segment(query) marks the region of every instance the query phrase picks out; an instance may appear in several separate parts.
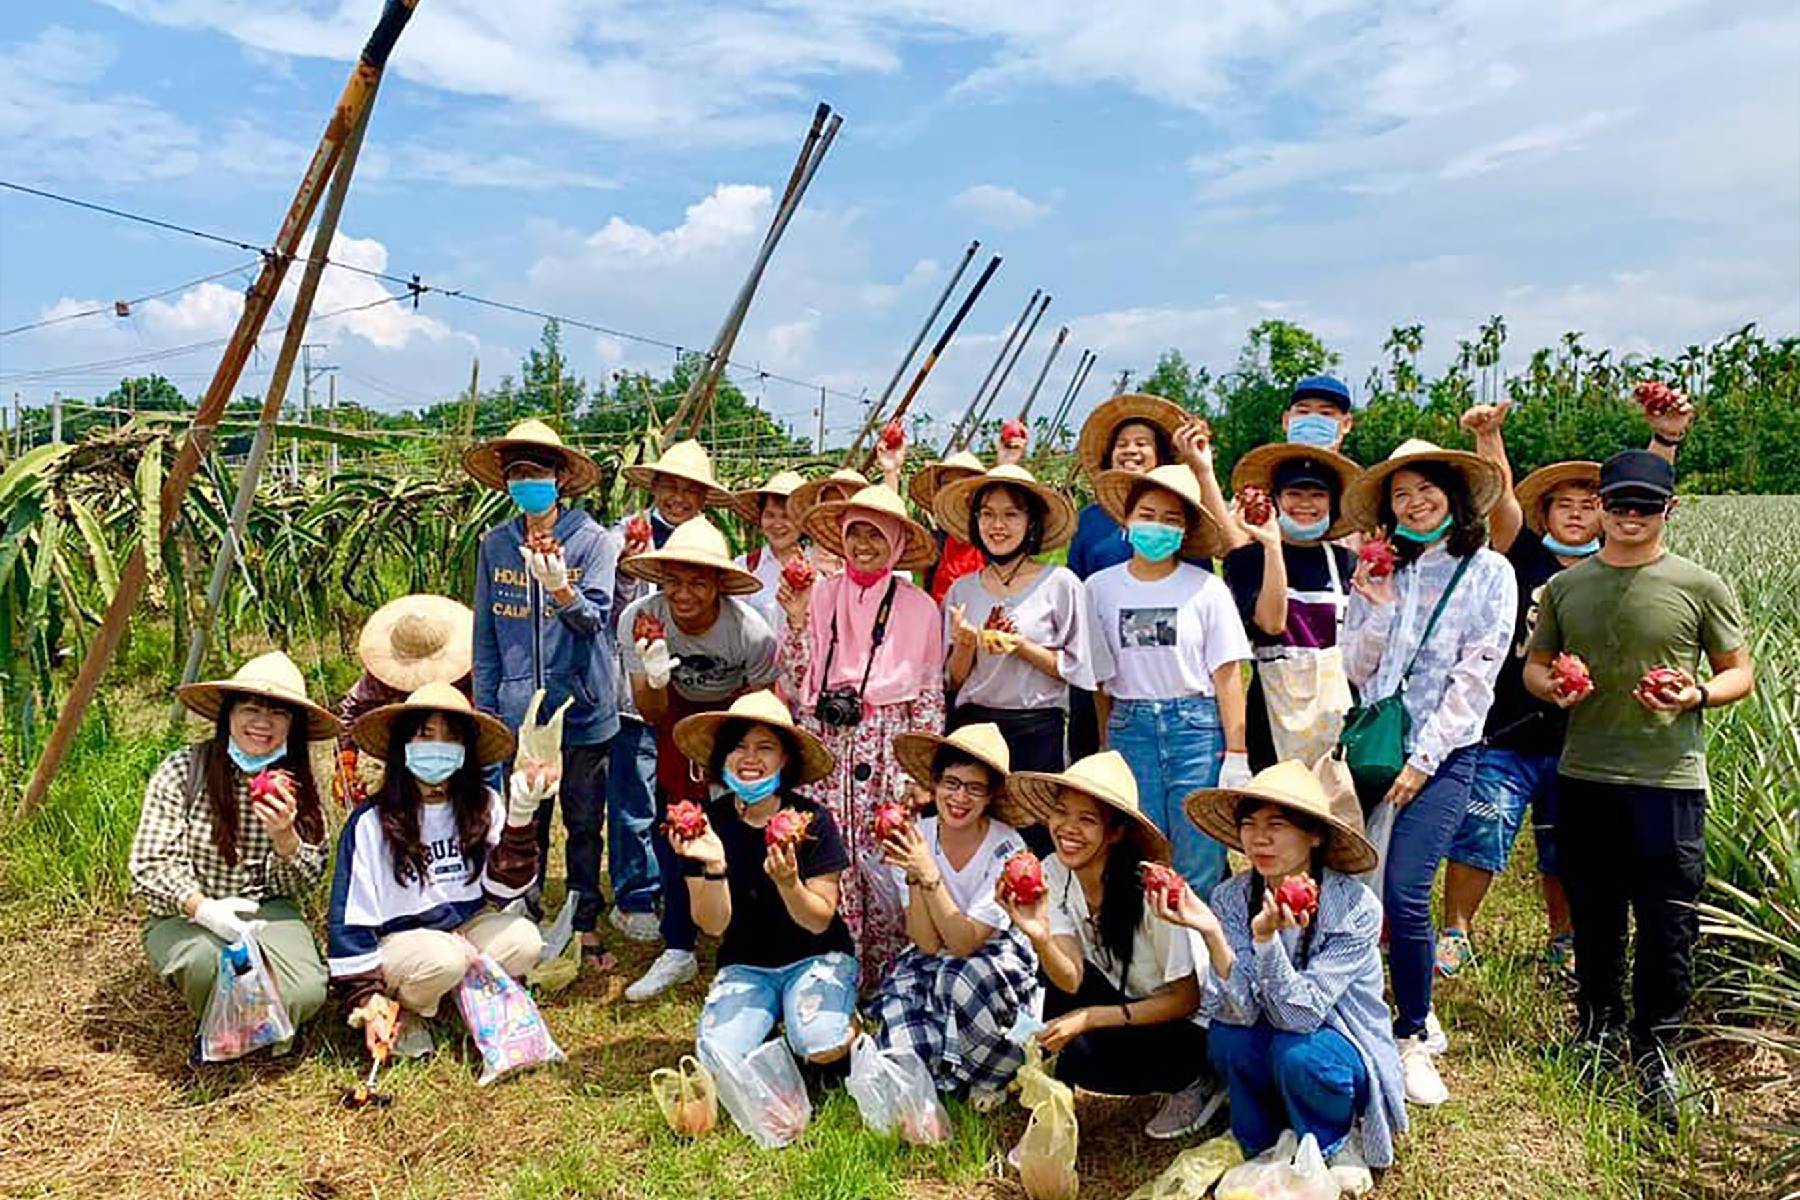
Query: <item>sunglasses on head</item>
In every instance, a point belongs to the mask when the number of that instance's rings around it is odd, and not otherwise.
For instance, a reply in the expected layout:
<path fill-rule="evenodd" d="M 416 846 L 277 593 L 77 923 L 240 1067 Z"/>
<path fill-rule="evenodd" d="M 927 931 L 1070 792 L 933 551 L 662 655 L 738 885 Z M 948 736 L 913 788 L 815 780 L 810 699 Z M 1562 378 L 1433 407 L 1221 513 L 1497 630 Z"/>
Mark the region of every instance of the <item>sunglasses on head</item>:
<path fill-rule="evenodd" d="M 1610 515 L 1648 517 L 1662 514 L 1667 508 L 1668 500 L 1653 498 L 1614 497 L 1603 501 L 1604 511 Z"/>

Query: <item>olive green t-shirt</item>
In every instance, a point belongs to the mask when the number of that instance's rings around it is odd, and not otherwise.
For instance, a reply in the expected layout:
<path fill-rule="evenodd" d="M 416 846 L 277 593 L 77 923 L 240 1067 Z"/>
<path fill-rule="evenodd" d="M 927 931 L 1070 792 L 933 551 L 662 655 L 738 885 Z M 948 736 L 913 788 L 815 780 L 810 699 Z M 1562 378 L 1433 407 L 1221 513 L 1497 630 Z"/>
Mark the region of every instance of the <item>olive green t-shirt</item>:
<path fill-rule="evenodd" d="M 1651 564 L 1627 568 L 1613 567 L 1594 557 L 1554 575 L 1545 589 L 1531 646 L 1532 653 L 1573 652 L 1588 663 L 1596 691 L 1571 709 L 1559 770 L 1574 779 L 1705 790 L 1706 780 L 1702 719 L 1699 712 L 1665 713 L 1650 711 L 1631 695 L 1644 673 L 1654 667 L 1676 667 L 1704 681 L 1706 655 L 1729 653 L 1744 645 L 1743 618 L 1737 597 L 1718 575 L 1687 559 L 1668 552 Z"/>

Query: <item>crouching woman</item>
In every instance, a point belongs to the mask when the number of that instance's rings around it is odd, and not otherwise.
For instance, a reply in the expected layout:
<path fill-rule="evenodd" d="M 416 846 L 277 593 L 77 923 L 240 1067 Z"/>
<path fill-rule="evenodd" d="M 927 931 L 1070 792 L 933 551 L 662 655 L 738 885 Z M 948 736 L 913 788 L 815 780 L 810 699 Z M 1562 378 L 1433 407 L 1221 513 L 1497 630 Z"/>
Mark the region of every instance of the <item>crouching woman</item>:
<path fill-rule="evenodd" d="M 214 987 L 221 947 L 254 931 L 289 1017 L 297 1027 L 317 1013 L 326 998 L 326 968 L 296 899 L 312 889 L 325 872 L 325 821 L 308 759 L 308 741 L 334 738 L 340 725 L 331 713 L 308 700 L 301 670 L 279 650 L 249 660 L 229 679 L 184 685 L 176 694 L 191 712 L 214 723 L 210 739 L 175 751 L 164 760 L 149 781 L 128 864 L 133 888 L 150 912 L 143 942 L 153 969 L 179 991 L 192 1011 L 202 1012 Z M 277 789 L 252 791 L 251 780 L 265 770 L 287 772 Z"/>
<path fill-rule="evenodd" d="M 702 1060 L 714 1064 L 720 1055 L 747 1056 L 781 1023 L 789 1046 L 803 1059 L 824 1064 L 844 1058 L 853 1037 L 858 968 L 850 932 L 839 911 L 840 877 L 848 861 L 838 827 L 828 811 L 794 791 L 831 773 L 836 763 L 821 741 L 796 726 L 787 707 L 767 689 L 738 698 L 727 711 L 695 714 L 676 723 L 674 745 L 725 787 L 705 809 L 705 828 L 682 828 L 682 813 L 671 813 L 669 839 L 682 860 L 695 924 L 703 934 L 720 937 L 717 974 L 701 1012 L 697 1041 Z"/>
<path fill-rule="evenodd" d="M 359 749 L 390 764 L 380 792 L 352 812 L 340 834 L 328 916 L 329 970 L 354 1024 L 362 1026 L 370 1053 L 395 1030 L 378 1020 L 364 1020 L 377 994 L 398 1001 L 403 1013 L 429 1019 L 482 952 L 517 978 L 534 966 L 542 949 L 542 938 L 532 920 L 493 909 L 522 894 L 535 877 L 538 853 L 534 814 L 553 789 L 552 779 L 539 766 L 520 763 L 510 772 L 508 801 L 483 783 L 488 768 L 511 757 L 514 736 L 498 719 L 476 711 L 457 687 L 433 682 L 411 693 L 404 702 L 367 712 L 351 728 Z"/>
<path fill-rule="evenodd" d="M 1150 901 L 1161 917 L 1199 932 L 1210 966 L 1202 992 L 1201 1013 L 1210 1019 L 1209 1056 L 1228 1088 L 1231 1129 L 1247 1157 L 1272 1148 L 1283 1129 L 1312 1134 L 1334 1166 L 1386 1168 L 1394 1162 L 1393 1136 L 1407 1128 L 1403 1077 L 1386 1002 L 1379 945 L 1383 911 L 1375 894 L 1349 875 L 1374 868 L 1377 852 L 1362 834 L 1354 797 L 1335 807 L 1317 778 L 1304 765 L 1290 760 L 1265 769 L 1240 788 L 1204 789 L 1187 798 L 1186 813 L 1202 831 L 1249 857 L 1251 868 L 1224 881 L 1214 891 L 1210 908 L 1185 887 L 1174 900 L 1162 893 Z M 1350 1137 L 1360 1117 L 1360 1140 Z"/>
<path fill-rule="evenodd" d="M 1033 1009 L 1041 992 L 1035 954 L 994 898 L 1005 861 L 1026 848 L 1014 824 L 1020 817 L 1004 792 L 1011 755 L 999 725 L 977 722 L 948 735 L 909 733 L 894 738 L 894 755 L 908 775 L 931 792 L 938 815 L 875 831 L 901 891 L 910 942 L 882 982 L 871 1006 L 880 1023 L 877 1044 L 914 1050 L 927 1065 L 941 1091 L 967 1090 L 978 1111 L 995 1107 L 1023 1060 L 1022 1049 L 1009 1035 L 1021 1012 Z M 878 827 L 890 815 L 878 809 Z"/>

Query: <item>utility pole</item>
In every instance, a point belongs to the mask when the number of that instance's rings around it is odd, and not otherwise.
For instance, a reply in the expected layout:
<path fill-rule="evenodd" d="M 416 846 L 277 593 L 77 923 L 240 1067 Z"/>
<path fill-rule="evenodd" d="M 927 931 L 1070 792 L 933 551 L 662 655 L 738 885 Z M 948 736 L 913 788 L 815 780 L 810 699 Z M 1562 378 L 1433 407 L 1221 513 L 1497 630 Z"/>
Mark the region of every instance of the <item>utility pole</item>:
<path fill-rule="evenodd" d="M 824 442 L 826 433 L 825 418 L 826 393 L 824 385 L 821 385 L 818 406 L 816 410 L 817 422 L 817 431 L 814 448 L 815 454 L 822 454 L 824 450 Z"/>
<path fill-rule="evenodd" d="M 336 385 L 337 374 L 332 373 L 328 379 L 328 388 L 327 427 L 335 431 Z M 334 479 L 339 467 L 339 446 L 334 440 L 329 446 L 328 452 L 327 485 Z"/>
<path fill-rule="evenodd" d="M 60 391 L 54 391 L 52 402 L 52 428 L 51 443 L 62 443 L 63 407 Z"/>
<path fill-rule="evenodd" d="M 311 352 L 315 350 L 323 351 L 328 348 L 325 344 L 303 344 L 301 346 L 303 380 L 301 424 L 310 426 L 312 409 L 311 396 L 312 383 L 315 376 L 335 371 L 336 367 L 332 365 L 314 366 L 311 362 Z M 301 479 L 300 462 L 300 438 L 296 436 L 291 443 L 291 466 L 294 483 L 298 485 Z"/>

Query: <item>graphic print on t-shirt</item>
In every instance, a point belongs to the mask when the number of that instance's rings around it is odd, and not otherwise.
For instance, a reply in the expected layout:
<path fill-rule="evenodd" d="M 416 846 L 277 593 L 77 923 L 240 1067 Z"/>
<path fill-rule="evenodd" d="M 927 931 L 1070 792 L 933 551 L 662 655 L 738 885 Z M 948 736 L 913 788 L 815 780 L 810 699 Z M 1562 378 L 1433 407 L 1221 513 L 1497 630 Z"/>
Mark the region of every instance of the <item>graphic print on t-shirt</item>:
<path fill-rule="evenodd" d="M 1541 603 L 1548 585 L 1547 578 L 1530 591 L 1525 611 L 1514 644 L 1514 657 L 1521 660 L 1527 657 L 1529 646 L 1538 623 Z"/>
<path fill-rule="evenodd" d="M 708 654 L 678 653 L 680 663 L 673 668 L 672 675 L 682 694 L 692 696 L 709 696 L 730 692 L 740 681 L 741 669 L 720 658 Z"/>
<path fill-rule="evenodd" d="M 442 882 L 461 883 L 467 874 L 462 851 L 460 835 L 453 832 L 450 836 L 426 841 L 422 847 L 428 883 Z"/>
<path fill-rule="evenodd" d="M 1121 648 L 1148 647 L 1172 647 L 1177 645 L 1177 609 L 1173 606 L 1149 608 L 1120 608 L 1118 638 Z"/>

